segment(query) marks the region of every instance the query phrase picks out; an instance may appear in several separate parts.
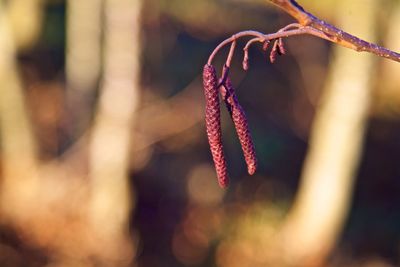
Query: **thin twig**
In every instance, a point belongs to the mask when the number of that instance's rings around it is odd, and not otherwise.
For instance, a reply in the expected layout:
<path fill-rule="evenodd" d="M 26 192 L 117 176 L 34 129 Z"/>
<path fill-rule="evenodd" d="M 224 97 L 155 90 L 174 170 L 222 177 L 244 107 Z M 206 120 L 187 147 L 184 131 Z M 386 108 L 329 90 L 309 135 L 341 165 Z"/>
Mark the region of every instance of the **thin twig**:
<path fill-rule="evenodd" d="M 266 40 L 263 38 L 256 37 L 256 38 L 251 39 L 248 41 L 243 49 L 245 51 L 247 51 L 252 44 L 256 42 L 263 42 Z"/>
<path fill-rule="evenodd" d="M 249 69 L 249 48 L 253 43 L 258 42 L 265 42 L 265 39 L 263 38 L 256 37 L 254 38 L 249 40 L 243 49 L 244 53 L 244 56 L 242 64 L 243 69 L 246 71 Z"/>
<path fill-rule="evenodd" d="M 304 25 L 302 25 L 298 23 L 292 23 L 288 25 L 287 25 L 279 30 L 278 32 L 286 31 L 290 29 L 297 29 L 302 27 Z"/>
<path fill-rule="evenodd" d="M 206 62 L 210 65 L 212 64 L 212 60 L 213 60 L 215 56 L 219 51 L 221 49 L 226 45 L 242 37 L 249 36 L 253 36 L 263 38 L 264 36 L 264 34 L 260 32 L 252 30 L 247 30 L 249 31 L 243 31 L 235 34 L 221 42 L 213 51 L 209 57 L 208 62 Z"/>
<path fill-rule="evenodd" d="M 258 38 L 263 41 L 263 42 L 280 38 L 286 38 L 292 36 L 307 34 L 311 35 L 328 40 L 334 42 L 335 40 L 330 36 L 321 31 L 311 27 L 307 26 L 302 27 L 297 29 L 285 31 L 279 31 L 274 33 L 268 34 L 264 34 L 260 32 L 251 30 L 239 32 L 226 39 L 218 45 L 210 55 L 207 64 L 211 65 L 214 58 L 221 48 L 222 48 L 226 45 L 242 37 L 246 37 L 251 36 Z"/>
<path fill-rule="evenodd" d="M 225 65 L 229 68 L 233 57 L 236 45 L 236 40 L 232 41 L 232 43 L 230 49 Z"/>
<path fill-rule="evenodd" d="M 219 88 L 224 84 L 225 84 L 226 81 L 228 77 L 229 73 L 230 67 L 229 68 L 226 64 L 223 66 L 221 78 L 219 80 L 217 88 Z"/>

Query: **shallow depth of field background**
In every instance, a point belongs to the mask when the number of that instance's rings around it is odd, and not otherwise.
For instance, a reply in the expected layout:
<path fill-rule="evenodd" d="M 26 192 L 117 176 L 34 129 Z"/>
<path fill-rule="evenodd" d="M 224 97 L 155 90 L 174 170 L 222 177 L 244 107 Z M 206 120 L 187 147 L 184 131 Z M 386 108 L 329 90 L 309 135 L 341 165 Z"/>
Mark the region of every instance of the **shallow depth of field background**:
<path fill-rule="evenodd" d="M 208 56 L 217 44 L 237 31 L 252 29 L 267 33 L 276 31 L 294 20 L 264 0 L 146 0 L 141 2 L 133 0 L 12 0 L 0 2 L 0 167 L 0 266 L 74 266 L 207 267 L 266 266 L 284 256 L 274 241 L 295 200 L 314 118 L 331 67 L 333 45 L 313 37 L 302 36 L 285 39 L 287 54 L 271 64 L 258 44 L 250 48 L 250 68 L 246 73 L 241 67 L 243 41 L 239 41 L 231 72 L 240 102 L 247 114 L 258 157 L 259 166 L 255 176 L 248 176 L 239 143 L 228 113 L 222 110 L 223 139 L 231 181 L 230 187 L 224 190 L 218 187 L 205 132 L 201 73 Z M 400 65 L 375 57 L 369 73 L 372 98 L 368 112 L 367 127 L 349 205 L 349 213 L 331 251 L 318 264 L 324 266 L 399 266 L 400 260 Z M 314 14 L 334 24 L 339 18 L 363 18 L 365 5 L 375 5 L 372 17 L 377 42 L 400 52 L 400 33 L 397 27 L 400 20 L 400 3 L 395 0 L 314 1 L 302 0 L 301 4 Z M 226 48 L 215 58 L 218 71 L 226 58 Z M 296 244 L 296 239 L 286 241 Z"/>

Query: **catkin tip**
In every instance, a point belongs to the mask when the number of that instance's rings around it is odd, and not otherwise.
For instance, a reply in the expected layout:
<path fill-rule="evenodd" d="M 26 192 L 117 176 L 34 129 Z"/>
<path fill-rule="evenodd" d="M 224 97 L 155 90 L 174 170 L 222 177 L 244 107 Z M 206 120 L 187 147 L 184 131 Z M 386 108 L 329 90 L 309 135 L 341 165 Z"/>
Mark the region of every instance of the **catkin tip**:
<path fill-rule="evenodd" d="M 222 179 L 218 181 L 220 187 L 224 189 L 228 187 L 229 183 L 229 179 L 227 178 L 223 179 Z"/>
<path fill-rule="evenodd" d="M 253 175 L 256 171 L 257 167 L 257 164 L 255 163 L 253 164 L 251 164 L 247 166 L 248 172 L 249 175 Z"/>

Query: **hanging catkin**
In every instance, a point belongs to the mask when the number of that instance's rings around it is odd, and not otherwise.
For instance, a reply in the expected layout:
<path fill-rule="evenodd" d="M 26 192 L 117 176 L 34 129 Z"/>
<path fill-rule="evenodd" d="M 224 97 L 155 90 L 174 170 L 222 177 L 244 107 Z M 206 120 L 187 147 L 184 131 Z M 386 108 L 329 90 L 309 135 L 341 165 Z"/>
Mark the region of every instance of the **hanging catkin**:
<path fill-rule="evenodd" d="M 223 151 L 221 128 L 220 109 L 218 89 L 218 80 L 215 69 L 212 65 L 206 64 L 203 70 L 203 84 L 206 103 L 205 114 L 207 136 L 216 170 L 218 181 L 221 187 L 227 187 L 229 180 L 227 170 L 225 157 Z"/>
<path fill-rule="evenodd" d="M 250 132 L 247 119 L 245 113 L 243 109 L 240 105 L 236 96 L 234 88 L 231 82 L 229 76 L 220 90 L 225 103 L 228 110 L 231 116 L 239 139 L 244 155 L 245 160 L 247 165 L 248 173 L 251 175 L 255 173 L 257 166 L 257 162 L 255 150 L 254 146 Z"/>

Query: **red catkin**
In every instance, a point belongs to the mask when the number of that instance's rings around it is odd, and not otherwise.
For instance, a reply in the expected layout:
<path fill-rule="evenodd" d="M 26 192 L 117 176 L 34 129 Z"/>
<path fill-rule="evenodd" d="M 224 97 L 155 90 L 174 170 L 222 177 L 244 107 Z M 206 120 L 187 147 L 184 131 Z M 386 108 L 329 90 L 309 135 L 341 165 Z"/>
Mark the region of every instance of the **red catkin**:
<path fill-rule="evenodd" d="M 218 80 L 215 69 L 212 65 L 206 64 L 203 70 L 203 84 L 206 103 L 205 114 L 207 136 L 210 147 L 211 152 L 215 166 L 219 184 L 221 187 L 225 187 L 228 185 L 229 181 L 227 170 L 226 162 L 223 150 L 221 128 L 220 109 L 218 89 Z"/>
<path fill-rule="evenodd" d="M 247 165 L 248 173 L 251 175 L 255 173 L 257 166 L 257 162 L 255 150 L 252 138 L 250 132 L 247 119 L 245 113 L 243 109 L 240 105 L 236 96 L 233 86 L 228 76 L 225 82 L 220 91 L 225 103 L 228 110 L 231 116 L 239 139 L 244 155 L 245 161 Z"/>
<path fill-rule="evenodd" d="M 284 46 L 284 43 L 282 38 L 279 38 L 278 43 L 278 54 L 280 55 L 284 55 L 286 54 L 286 50 Z"/>
<path fill-rule="evenodd" d="M 270 62 L 273 63 L 277 60 L 276 59 L 278 52 L 279 48 L 278 43 L 279 42 L 275 41 L 271 50 L 270 55 Z"/>
<path fill-rule="evenodd" d="M 284 46 L 284 44 L 282 38 L 279 38 L 277 41 L 276 39 L 271 50 L 270 57 L 271 64 L 272 62 L 273 64 L 276 60 L 277 55 L 282 55 L 286 54 L 286 50 Z"/>
<path fill-rule="evenodd" d="M 269 47 L 270 41 L 268 40 L 266 41 L 264 41 L 262 49 L 264 50 L 262 51 L 267 51 L 268 47 Z"/>

